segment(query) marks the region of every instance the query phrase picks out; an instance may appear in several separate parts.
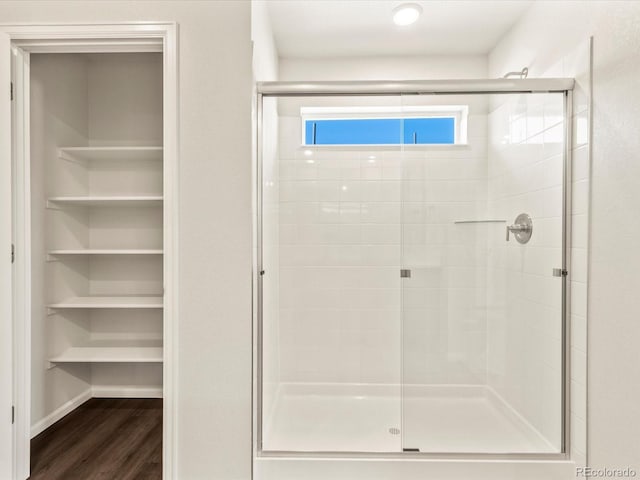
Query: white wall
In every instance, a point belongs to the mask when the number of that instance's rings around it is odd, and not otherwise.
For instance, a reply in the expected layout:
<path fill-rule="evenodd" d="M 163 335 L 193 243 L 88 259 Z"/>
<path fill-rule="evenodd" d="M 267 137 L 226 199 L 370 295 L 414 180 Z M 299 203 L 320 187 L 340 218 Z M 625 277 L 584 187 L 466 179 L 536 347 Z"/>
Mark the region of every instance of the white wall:
<path fill-rule="evenodd" d="M 251 0 L 251 36 L 253 44 L 253 73 L 256 81 L 272 81 L 278 79 L 279 58 L 273 34 L 266 0 Z"/>
<path fill-rule="evenodd" d="M 565 56 L 593 36 L 593 94 L 591 150 L 591 166 L 588 162 L 588 151 L 577 151 L 574 163 L 574 182 L 583 182 L 574 189 L 574 204 L 578 195 L 582 196 L 579 205 L 585 206 L 584 196 L 589 195 L 587 179 L 591 167 L 590 210 L 574 211 L 573 228 L 575 254 L 572 274 L 572 317 L 574 374 L 584 374 L 583 363 L 588 342 L 588 409 L 586 413 L 588 429 L 588 464 L 594 468 L 631 466 L 640 472 L 640 449 L 637 439 L 637 426 L 640 422 L 640 410 L 638 406 L 640 365 L 637 361 L 640 327 L 636 313 L 640 305 L 634 286 L 640 281 L 640 256 L 637 249 L 638 225 L 627 220 L 636 216 L 640 198 L 637 187 L 640 177 L 636 154 L 640 146 L 635 130 L 638 116 L 636 80 L 640 74 L 640 3 L 630 2 L 536 2 L 521 21 L 499 44 L 490 55 L 490 73 L 495 76 L 528 65 L 532 76 L 563 73 L 577 76 L 581 90 L 588 92 L 588 73 Z M 579 446 L 584 439 L 586 426 L 578 421 L 576 425 L 581 431 L 573 432 Z M 586 316 L 585 300 L 588 288 L 588 340 L 584 341 L 586 326 L 580 317 Z M 572 406 L 574 417 L 585 414 L 580 398 Z M 588 237 L 588 285 L 584 265 Z M 588 228 L 586 219 L 589 214 L 591 219 Z"/>
<path fill-rule="evenodd" d="M 88 136 L 90 145 L 135 145 L 139 146 L 162 145 L 162 86 L 162 55 L 158 53 L 144 54 L 101 54 L 87 55 L 89 95 L 88 99 L 89 123 Z"/>
<path fill-rule="evenodd" d="M 87 180 L 86 172 L 72 166 L 73 172 L 62 172 L 55 168 L 58 147 L 68 145 L 85 145 L 88 131 L 87 67 L 85 60 L 77 56 L 41 55 L 31 60 L 31 162 L 32 248 L 31 383 L 31 425 L 35 425 L 62 405 L 83 393 L 90 387 L 90 365 L 75 365 L 68 369 L 47 369 L 47 359 L 74 344 L 86 341 L 88 337 L 82 312 L 74 312 L 65 318 L 49 316 L 45 305 L 53 300 L 54 292 L 68 296 L 71 285 L 82 284 L 82 274 L 77 272 L 69 277 L 69 284 L 62 285 L 58 276 L 68 270 L 57 262 L 46 262 L 46 251 L 51 248 L 52 237 L 59 241 L 64 237 L 68 240 L 88 239 L 87 227 L 75 221 L 65 235 L 53 220 L 54 212 L 45 208 L 47 196 L 57 194 L 59 189 L 70 188 L 74 190 L 77 179 Z M 87 272 L 87 265 L 78 264 L 79 272 Z"/>
<path fill-rule="evenodd" d="M 1 21 L 19 23 L 72 22 L 177 21 L 180 28 L 179 54 L 180 72 L 180 212 L 180 262 L 179 283 L 180 305 L 177 328 L 179 352 L 177 396 L 178 408 L 177 478 L 183 480 L 216 479 L 249 479 L 251 470 L 251 141 L 251 77 L 250 6 L 248 2 L 220 1 L 213 2 L 181 1 L 134 2 L 130 1 L 9 1 L 0 3 Z"/>
<path fill-rule="evenodd" d="M 487 71 L 487 56 L 474 55 L 474 56 L 402 56 L 393 57 L 323 58 L 312 59 L 290 58 L 281 58 L 279 66 L 280 74 L 279 80 L 285 81 L 306 80 L 322 81 L 339 80 L 410 80 L 464 78 L 485 78 Z"/>

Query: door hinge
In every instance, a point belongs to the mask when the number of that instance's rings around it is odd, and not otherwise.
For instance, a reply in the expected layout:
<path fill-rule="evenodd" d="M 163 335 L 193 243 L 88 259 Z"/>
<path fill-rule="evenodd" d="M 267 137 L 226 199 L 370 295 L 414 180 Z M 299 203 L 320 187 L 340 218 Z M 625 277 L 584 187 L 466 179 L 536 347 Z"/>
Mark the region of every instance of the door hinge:
<path fill-rule="evenodd" d="M 14 86 L 12 81 L 10 84 L 10 98 L 13 102 L 14 96 Z"/>
<path fill-rule="evenodd" d="M 565 277 L 568 275 L 568 271 L 566 269 L 558 268 L 554 268 L 553 271 L 553 276 L 558 277 Z"/>
<path fill-rule="evenodd" d="M 13 243 L 11 246 L 11 263 L 13 264 L 15 261 L 15 246 Z"/>
<path fill-rule="evenodd" d="M 411 278 L 411 270 L 409 269 L 401 269 L 400 272 L 400 277 L 403 278 Z"/>
<path fill-rule="evenodd" d="M 15 406 L 12 406 L 11 409 L 11 423 L 14 424 L 15 422 Z"/>

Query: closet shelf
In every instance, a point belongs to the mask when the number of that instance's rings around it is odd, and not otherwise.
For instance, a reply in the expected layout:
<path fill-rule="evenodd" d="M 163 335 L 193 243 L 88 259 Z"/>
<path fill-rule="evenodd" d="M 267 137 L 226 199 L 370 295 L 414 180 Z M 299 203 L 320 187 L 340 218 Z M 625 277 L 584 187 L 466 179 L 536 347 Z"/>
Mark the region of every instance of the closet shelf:
<path fill-rule="evenodd" d="M 163 147 L 159 146 L 143 146 L 139 147 L 115 146 L 96 146 L 92 147 L 67 147 L 59 148 L 58 153 L 59 158 L 66 160 L 73 161 L 87 162 L 94 161 L 118 161 L 154 160 L 161 161 L 163 157 Z"/>
<path fill-rule="evenodd" d="M 48 257 L 79 255 L 163 255 L 163 249 L 61 249 L 59 250 L 52 250 L 48 252 Z"/>
<path fill-rule="evenodd" d="M 49 359 L 49 367 L 64 363 L 162 363 L 163 359 L 163 347 L 71 347 L 55 357 Z"/>
<path fill-rule="evenodd" d="M 50 197 L 47 202 L 47 208 L 51 208 L 55 206 L 79 206 L 102 207 L 148 207 L 161 206 L 163 201 L 163 196 L 62 196 L 58 197 Z"/>
<path fill-rule="evenodd" d="M 163 296 L 85 296 L 83 297 L 71 297 L 60 302 L 47 305 L 49 309 L 159 309 L 163 308 Z"/>

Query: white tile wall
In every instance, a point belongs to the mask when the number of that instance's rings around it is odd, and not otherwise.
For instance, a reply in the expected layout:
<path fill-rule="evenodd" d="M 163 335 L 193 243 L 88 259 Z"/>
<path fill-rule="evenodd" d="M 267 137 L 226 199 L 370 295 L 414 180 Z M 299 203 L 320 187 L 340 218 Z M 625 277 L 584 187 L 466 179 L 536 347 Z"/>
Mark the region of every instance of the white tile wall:
<path fill-rule="evenodd" d="M 280 380 L 289 382 L 412 383 L 483 383 L 485 378 L 485 308 L 484 227 L 454 225 L 453 221 L 478 218 L 486 202 L 486 104 L 478 99 L 455 99 L 473 104 L 469 122 L 469 146 L 438 147 L 402 152 L 398 149 L 314 149 L 309 156 L 300 145 L 301 124 L 295 108 L 281 104 L 279 150 L 279 312 Z M 402 264 L 413 271 L 402 293 L 399 272 Z M 400 363 L 404 360 L 404 379 Z"/>
<path fill-rule="evenodd" d="M 280 378 L 285 382 L 400 383 L 400 317 L 401 207 L 402 181 L 399 152 L 354 150 L 315 150 L 308 156 L 300 146 L 301 125 L 299 116 L 280 115 L 279 142 L 280 270 L 279 300 L 280 304 Z"/>
<path fill-rule="evenodd" d="M 587 291 L 587 254 L 590 168 L 589 163 L 589 111 L 590 47 L 588 42 L 583 43 L 538 76 L 576 77 L 576 85 L 573 98 L 572 191 L 570 281 L 571 314 L 570 319 L 571 341 L 571 434 L 572 456 L 580 465 L 586 462 L 586 385 Z M 544 171 L 548 174 L 554 166 L 559 169 L 560 164 L 551 159 L 551 155 L 559 155 L 561 129 L 558 123 L 562 116 L 562 102 L 544 102 L 542 109 L 542 145 L 543 157 L 556 164 L 547 164 Z M 557 418 L 557 410 L 554 405 L 545 406 L 543 402 L 536 408 L 534 400 L 532 409 L 521 411 L 545 435 L 558 435 L 557 429 L 551 423 L 537 423 L 536 418 Z M 490 369 L 497 369 L 500 362 L 511 363 L 515 360 L 507 355 L 492 355 L 491 342 L 502 343 L 508 330 L 505 325 L 496 321 L 494 329 L 489 328 Z M 536 129 L 540 128 L 539 109 L 532 105 L 522 117 L 521 123 L 514 128 L 517 140 L 525 122 L 529 137 L 536 136 Z M 542 203 L 544 216 L 556 217 L 560 206 L 556 192 L 546 196 Z M 522 384 L 517 375 L 501 385 L 509 395 L 518 395 L 517 385 Z M 496 131 L 508 129 L 508 117 L 506 113 L 489 123 Z M 557 258 L 551 255 L 544 255 L 532 263 L 548 271 L 549 265 L 544 263 L 544 259 Z M 543 172 L 533 170 L 530 179 L 534 182 L 543 182 Z M 501 188 L 497 180 L 492 181 L 490 173 L 490 193 Z M 515 138 L 497 138 L 492 133 L 492 142 L 511 142 Z M 554 328 L 546 344 L 553 345 L 553 336 L 557 336 Z M 548 394 L 541 390 L 532 397 L 536 399 Z M 524 330 L 515 330 L 514 335 L 523 334 Z M 555 309 L 552 317 L 547 314 L 547 319 L 556 318 Z M 558 238 L 555 231 L 552 238 Z M 490 155 L 490 171 L 492 166 Z"/>
<path fill-rule="evenodd" d="M 562 113 L 563 97 L 559 94 L 531 94 L 494 98 L 494 108 L 488 117 L 490 126 L 488 210 L 490 217 L 504 219 L 511 225 L 519 213 L 529 213 L 533 222 L 533 234 L 528 244 L 522 245 L 512 239 L 505 243 L 505 224 L 489 233 L 488 271 L 488 383 L 558 449 L 561 441 L 561 397 L 562 365 L 561 279 L 552 276 L 552 269 L 562 266 L 562 199 L 563 159 L 562 155 L 563 133 Z"/>
<path fill-rule="evenodd" d="M 572 215 L 571 262 L 569 275 L 572 312 L 570 322 L 572 351 L 583 351 L 584 355 L 573 355 L 574 363 L 579 360 L 581 364 L 572 365 L 571 404 L 571 457 L 579 465 L 586 464 L 586 375 L 586 364 L 587 304 L 586 294 L 588 255 L 588 223 L 590 178 L 589 111 L 591 77 L 591 47 L 588 37 L 593 31 L 589 9 L 576 9 L 573 2 L 558 2 L 530 10 L 508 35 L 503 38 L 489 55 L 490 76 L 499 76 L 519 65 L 528 65 L 530 77 L 574 77 L 576 81 L 573 98 L 573 126 Z M 549 128 L 562 113 L 558 106 L 557 110 L 544 110 L 544 127 Z M 566 29 L 566 18 L 571 18 L 576 29 Z M 610 5 L 603 1 L 600 7 L 605 11 Z M 607 28 L 611 28 L 611 22 L 604 22 Z M 557 28 L 551 26 L 548 22 L 557 23 Z M 546 6 L 554 11 L 550 16 Z M 605 34 L 601 38 L 614 38 Z M 548 28 L 540 29 L 541 24 Z M 626 18 L 624 14 L 617 18 Z"/>
<path fill-rule="evenodd" d="M 268 281 L 264 283 L 263 320 L 265 326 L 263 330 L 264 357 L 263 382 L 263 395 L 264 429 L 268 429 L 275 405 L 275 398 L 280 380 L 279 363 L 279 298 L 278 291 L 280 280 L 280 244 L 282 237 L 278 227 L 280 213 L 278 187 L 280 175 L 278 165 L 278 126 L 277 105 L 275 100 L 267 98 L 263 104 L 263 151 L 262 163 L 263 185 L 263 267 L 268 273 Z"/>

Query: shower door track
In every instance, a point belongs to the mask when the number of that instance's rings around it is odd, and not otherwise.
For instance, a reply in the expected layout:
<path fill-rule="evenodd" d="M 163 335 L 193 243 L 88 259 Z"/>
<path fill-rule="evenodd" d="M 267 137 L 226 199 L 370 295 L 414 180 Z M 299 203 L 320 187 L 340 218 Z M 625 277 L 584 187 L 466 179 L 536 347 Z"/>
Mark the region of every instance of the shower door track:
<path fill-rule="evenodd" d="M 255 170 L 256 206 L 254 224 L 257 245 L 253 276 L 254 285 L 252 382 L 253 418 L 252 442 L 254 457 L 265 458 L 369 458 L 427 460 L 476 460 L 565 461 L 570 459 L 570 360 L 571 344 L 569 327 L 570 309 L 570 297 L 569 280 L 571 274 L 570 263 L 572 133 L 572 114 L 574 78 L 501 79 L 473 79 L 394 81 L 256 82 L 255 125 Z M 561 277 L 562 325 L 562 421 L 561 447 L 559 453 L 485 453 L 463 452 L 361 452 L 338 451 L 334 452 L 266 451 L 262 450 L 262 425 L 263 295 L 263 277 L 262 172 L 263 97 L 270 97 L 433 95 L 512 94 L 528 94 L 533 93 L 563 93 L 564 133 L 562 212 L 562 270 L 569 273 Z"/>
<path fill-rule="evenodd" d="M 547 78 L 545 79 L 491 79 L 404 81 L 336 81 L 314 82 L 258 82 L 256 86 L 257 94 L 264 96 L 351 96 L 364 95 L 368 96 L 377 95 L 408 95 L 437 94 L 448 95 L 519 93 L 559 93 L 572 91 L 575 83 L 574 78 Z"/>

